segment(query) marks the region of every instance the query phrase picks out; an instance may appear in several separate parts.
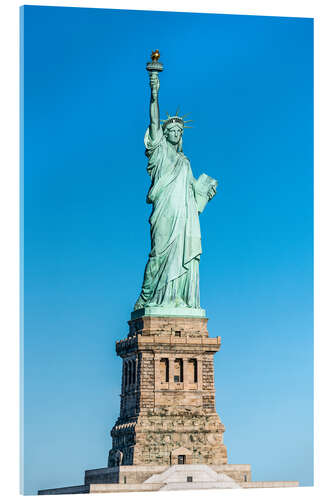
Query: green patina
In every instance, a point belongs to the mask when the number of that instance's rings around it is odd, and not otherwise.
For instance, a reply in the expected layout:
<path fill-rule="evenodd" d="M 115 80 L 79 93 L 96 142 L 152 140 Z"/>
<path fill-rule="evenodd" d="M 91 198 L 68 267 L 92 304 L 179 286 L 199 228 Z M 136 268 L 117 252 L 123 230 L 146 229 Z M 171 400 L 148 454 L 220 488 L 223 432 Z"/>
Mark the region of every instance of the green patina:
<path fill-rule="evenodd" d="M 217 181 L 203 174 L 196 180 L 193 175 L 189 159 L 183 154 L 182 137 L 186 122 L 178 115 L 168 116 L 161 126 L 158 100 L 159 80 L 157 72 L 149 70 L 151 91 L 150 108 L 150 124 L 144 139 L 148 161 L 147 171 L 151 179 L 151 184 L 146 201 L 154 206 L 149 220 L 151 228 L 151 250 L 145 270 L 141 293 L 134 307 L 133 318 L 139 315 L 153 315 L 156 307 L 156 314 L 170 316 L 204 316 L 205 312 L 200 306 L 199 283 L 199 262 L 202 251 L 199 215 L 216 192 Z"/>

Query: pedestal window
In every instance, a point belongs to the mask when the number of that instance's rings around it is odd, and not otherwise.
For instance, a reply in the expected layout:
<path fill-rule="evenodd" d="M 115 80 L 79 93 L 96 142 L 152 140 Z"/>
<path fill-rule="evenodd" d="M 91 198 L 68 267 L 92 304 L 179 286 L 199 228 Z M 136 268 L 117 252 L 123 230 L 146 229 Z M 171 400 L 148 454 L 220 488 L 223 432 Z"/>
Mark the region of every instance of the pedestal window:
<path fill-rule="evenodd" d="M 179 358 L 176 358 L 174 362 L 174 382 L 183 382 L 183 360 Z"/>
<path fill-rule="evenodd" d="M 161 381 L 162 383 L 169 382 L 169 359 L 167 358 L 162 358 L 160 361 L 160 373 Z"/>

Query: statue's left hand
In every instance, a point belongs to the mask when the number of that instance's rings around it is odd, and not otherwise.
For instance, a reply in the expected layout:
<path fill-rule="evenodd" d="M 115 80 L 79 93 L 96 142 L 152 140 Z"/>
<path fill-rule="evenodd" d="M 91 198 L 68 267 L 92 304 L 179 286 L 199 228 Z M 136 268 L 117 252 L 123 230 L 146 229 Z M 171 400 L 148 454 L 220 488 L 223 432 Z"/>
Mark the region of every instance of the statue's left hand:
<path fill-rule="evenodd" d="M 209 190 L 208 191 L 207 196 L 208 194 L 208 199 L 210 200 L 215 196 L 216 192 L 216 188 L 215 186 L 211 186 Z"/>

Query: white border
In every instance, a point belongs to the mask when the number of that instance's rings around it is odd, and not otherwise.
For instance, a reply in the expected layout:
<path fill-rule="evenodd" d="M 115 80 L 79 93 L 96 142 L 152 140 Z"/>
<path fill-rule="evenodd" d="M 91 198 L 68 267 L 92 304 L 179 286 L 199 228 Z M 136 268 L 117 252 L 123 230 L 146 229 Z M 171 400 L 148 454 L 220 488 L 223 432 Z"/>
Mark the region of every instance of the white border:
<path fill-rule="evenodd" d="M 188 12 L 206 12 L 315 18 L 315 188 L 315 375 L 315 487 L 311 488 L 241 491 L 237 490 L 223 491 L 223 495 L 229 498 L 291 498 L 329 498 L 331 493 L 332 405 L 331 371 L 333 351 L 332 298 L 332 258 L 333 254 L 332 233 L 332 130 L 331 121 L 333 113 L 332 104 L 332 45 L 333 17 L 330 2 L 318 0 L 304 1 L 288 0 L 271 1 L 245 0 L 222 1 L 172 0 L 138 1 L 130 0 L 121 4 L 121 9 L 156 10 L 168 10 Z M 6 498 L 18 498 L 19 480 L 18 466 L 19 460 L 19 422 L 18 417 L 19 399 L 18 394 L 19 312 L 19 208 L 19 177 L 18 173 L 19 153 L 19 103 L 19 67 L 18 63 L 19 41 L 19 7 L 23 3 L 16 0 L 2 0 L 0 7 L 0 60 L 2 69 L 0 99 L 0 226 L 1 230 L 0 281 L 0 329 L 2 342 L 1 357 L 2 408 L 1 417 L 1 497 Z M 120 2 L 103 0 L 87 1 L 31 1 L 27 5 L 66 6 L 104 8 L 120 8 Z M 176 498 L 180 494 L 184 499 L 201 498 L 204 493 L 199 491 L 149 494 L 149 498 Z M 129 494 L 112 494 L 114 499 L 145 498 L 141 493 Z M 211 490 L 207 493 L 212 498 L 220 498 L 221 492 Z"/>

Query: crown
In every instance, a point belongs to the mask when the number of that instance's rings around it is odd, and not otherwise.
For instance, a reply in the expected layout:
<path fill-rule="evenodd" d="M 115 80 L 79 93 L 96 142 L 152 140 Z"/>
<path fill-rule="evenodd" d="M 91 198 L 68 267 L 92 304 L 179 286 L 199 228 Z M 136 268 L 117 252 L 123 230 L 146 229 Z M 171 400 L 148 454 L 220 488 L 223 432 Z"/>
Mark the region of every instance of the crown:
<path fill-rule="evenodd" d="M 185 125 L 185 123 L 192 122 L 192 120 L 184 120 L 184 118 L 189 115 L 188 114 L 181 116 L 179 116 L 179 108 L 178 108 L 175 114 L 176 115 L 170 116 L 168 112 L 166 113 L 167 115 L 167 119 L 163 120 L 162 121 L 161 119 L 163 131 L 168 125 L 172 124 L 176 124 L 180 126 L 182 127 L 180 128 L 193 128 L 190 126 Z"/>

